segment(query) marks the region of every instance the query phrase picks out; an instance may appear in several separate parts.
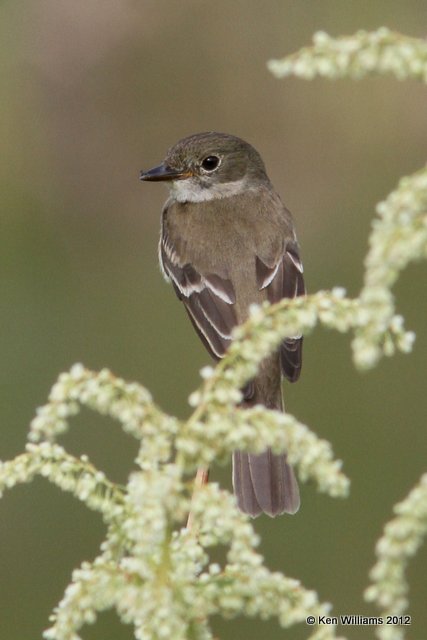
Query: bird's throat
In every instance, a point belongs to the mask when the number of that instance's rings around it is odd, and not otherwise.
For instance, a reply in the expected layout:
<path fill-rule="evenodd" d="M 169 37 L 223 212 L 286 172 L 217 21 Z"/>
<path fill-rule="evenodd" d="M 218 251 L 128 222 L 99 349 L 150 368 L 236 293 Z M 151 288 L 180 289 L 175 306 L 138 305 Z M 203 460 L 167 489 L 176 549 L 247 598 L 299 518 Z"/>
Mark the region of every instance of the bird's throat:
<path fill-rule="evenodd" d="M 187 178 L 189 179 L 172 181 L 169 185 L 171 196 L 179 202 L 192 202 L 197 203 L 234 196 L 246 191 L 248 188 L 247 183 L 245 178 L 231 182 L 221 183 L 203 183 L 197 178 Z"/>

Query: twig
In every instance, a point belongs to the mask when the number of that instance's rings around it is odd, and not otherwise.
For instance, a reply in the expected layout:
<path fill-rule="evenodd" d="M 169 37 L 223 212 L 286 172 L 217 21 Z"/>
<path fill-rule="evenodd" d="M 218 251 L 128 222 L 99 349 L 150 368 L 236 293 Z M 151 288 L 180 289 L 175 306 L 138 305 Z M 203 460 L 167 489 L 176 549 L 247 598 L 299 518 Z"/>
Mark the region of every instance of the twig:
<path fill-rule="evenodd" d="M 209 477 L 209 469 L 201 467 L 197 471 L 195 481 L 194 480 L 193 499 L 196 492 L 202 487 L 208 483 Z M 188 517 L 186 528 L 191 531 L 194 526 L 194 517 L 193 512 L 190 506 L 190 511 Z"/>

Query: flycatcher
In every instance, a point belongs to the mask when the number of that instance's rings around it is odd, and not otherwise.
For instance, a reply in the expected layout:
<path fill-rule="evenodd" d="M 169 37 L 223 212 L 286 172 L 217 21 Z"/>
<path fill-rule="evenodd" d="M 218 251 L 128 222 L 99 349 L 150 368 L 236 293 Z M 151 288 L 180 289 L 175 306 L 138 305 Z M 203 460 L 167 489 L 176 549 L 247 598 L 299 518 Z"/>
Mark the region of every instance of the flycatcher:
<path fill-rule="evenodd" d="M 292 216 L 284 206 L 268 178 L 262 158 L 251 145 L 235 136 L 214 132 L 206 132 L 184 138 L 170 148 L 162 165 L 140 174 L 142 181 L 167 181 L 171 195 L 163 207 L 159 251 L 161 267 L 166 278 L 171 281 L 177 295 L 183 303 L 195 329 L 214 360 L 222 359 L 230 345 L 232 328 L 248 319 L 250 305 L 268 300 L 272 303 L 304 294 L 303 270 Z M 298 485 L 285 455 L 275 455 L 269 449 L 258 455 L 236 451 L 233 455 L 233 484 L 239 508 L 254 517 L 263 512 L 271 516 L 297 512 L 300 502 Z M 302 336 L 284 338 L 278 351 L 264 360 L 255 379 L 243 388 L 243 407 L 261 404 L 270 409 L 282 410 L 281 375 L 293 383 L 300 375 L 302 355 Z"/>

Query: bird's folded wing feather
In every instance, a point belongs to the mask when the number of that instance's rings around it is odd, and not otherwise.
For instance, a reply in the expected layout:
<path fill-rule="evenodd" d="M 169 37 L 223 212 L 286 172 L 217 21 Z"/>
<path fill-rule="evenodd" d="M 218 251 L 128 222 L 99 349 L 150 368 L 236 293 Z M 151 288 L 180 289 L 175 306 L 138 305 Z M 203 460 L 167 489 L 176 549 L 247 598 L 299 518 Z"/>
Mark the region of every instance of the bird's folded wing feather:
<path fill-rule="evenodd" d="M 160 244 L 160 259 L 165 273 L 172 282 L 178 298 L 182 300 L 193 324 L 200 337 L 212 356 L 216 359 L 222 358 L 231 341 L 231 333 L 233 328 L 237 323 L 234 305 L 236 300 L 233 286 L 230 280 L 221 277 L 216 274 L 201 274 L 189 263 L 182 264 L 182 260 L 170 243 L 166 233 L 162 233 Z"/>
<path fill-rule="evenodd" d="M 256 273 L 258 288 L 266 290 L 268 300 L 272 303 L 276 303 L 285 298 L 292 298 L 305 294 L 305 289 L 303 277 L 303 268 L 296 243 L 288 242 L 282 255 L 277 259 L 266 263 L 257 256 L 256 261 Z M 302 363 L 302 336 L 286 337 L 280 345 L 281 366 L 283 375 L 292 382 L 296 381 L 299 377 Z"/>
<path fill-rule="evenodd" d="M 232 281 L 215 273 L 202 273 L 194 265 L 182 258 L 169 237 L 166 229 L 163 225 L 159 249 L 160 259 L 165 274 L 171 280 L 178 298 L 182 301 L 197 332 L 211 355 L 216 359 L 222 358 L 231 341 L 232 330 L 237 323 L 235 304 L 236 294 Z M 277 256 L 260 259 L 258 255 L 254 255 L 257 286 L 260 291 L 265 290 L 267 299 L 273 304 L 284 298 L 291 298 L 305 294 L 302 265 L 300 260 L 296 243 L 290 240 Z M 281 366 L 284 376 L 291 381 L 296 381 L 300 374 L 302 354 L 302 336 L 286 337 L 280 347 Z"/>

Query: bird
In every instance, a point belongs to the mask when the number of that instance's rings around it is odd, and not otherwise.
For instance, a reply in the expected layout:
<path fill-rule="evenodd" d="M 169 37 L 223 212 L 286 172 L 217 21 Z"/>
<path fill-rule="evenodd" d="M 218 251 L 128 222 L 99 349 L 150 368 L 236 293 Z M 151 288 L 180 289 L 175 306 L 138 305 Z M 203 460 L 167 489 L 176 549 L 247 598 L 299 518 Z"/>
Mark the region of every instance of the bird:
<path fill-rule="evenodd" d="M 214 361 L 218 361 L 224 357 L 231 342 L 233 328 L 248 319 L 250 306 L 305 295 L 302 263 L 293 219 L 273 187 L 260 154 L 251 144 L 234 135 L 210 131 L 184 137 L 171 147 L 160 165 L 139 174 L 142 181 L 165 181 L 169 189 L 169 196 L 162 210 L 159 260 L 164 275 L 172 284 L 178 299 L 183 303 L 196 332 Z M 299 488 L 292 468 L 287 461 L 286 454 L 275 454 L 267 447 L 265 452 L 254 454 L 237 450 L 233 452 L 233 487 L 239 509 L 254 518 L 263 513 L 273 517 L 285 513 L 294 514 L 300 507 Z M 302 360 L 302 335 L 285 337 L 276 353 L 264 359 L 255 378 L 243 388 L 242 408 L 262 405 L 269 409 L 283 411 L 282 378 L 294 383 L 300 376 Z"/>

